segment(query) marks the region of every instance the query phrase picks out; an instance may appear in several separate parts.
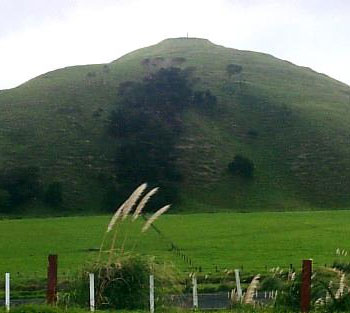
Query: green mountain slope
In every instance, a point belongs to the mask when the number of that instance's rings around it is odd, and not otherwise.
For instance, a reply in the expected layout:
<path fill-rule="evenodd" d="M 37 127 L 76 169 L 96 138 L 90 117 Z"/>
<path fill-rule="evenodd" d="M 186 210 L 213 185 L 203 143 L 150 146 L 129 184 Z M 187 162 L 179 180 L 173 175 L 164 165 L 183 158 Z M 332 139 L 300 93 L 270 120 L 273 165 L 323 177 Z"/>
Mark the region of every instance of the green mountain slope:
<path fill-rule="evenodd" d="M 265 54 L 231 49 L 216 45 L 207 40 L 178 38 L 165 40 L 158 44 L 132 52 L 109 64 L 71 67 L 47 73 L 11 90 L 0 91 L 0 169 L 29 165 L 39 166 L 44 185 L 56 180 L 63 184 L 66 207 L 73 209 L 88 210 L 100 208 L 113 175 L 115 143 L 105 134 L 108 118 L 116 100 L 118 83 L 129 80 L 139 80 L 148 73 L 162 67 L 176 66 L 184 68 L 195 67 L 195 76 L 200 78 L 197 88 L 208 89 L 218 98 L 217 106 L 211 115 L 200 114 L 197 110 L 188 110 L 184 118 L 186 129 L 177 148 L 181 156 L 178 162 L 184 177 L 181 187 L 182 204 L 178 210 L 235 210 L 239 211 L 299 209 L 330 207 L 347 208 L 350 202 L 350 99 L 350 87 L 326 76 Z M 227 165 L 237 153 L 251 158 L 255 165 L 255 178 L 251 182 L 230 176 L 227 171 Z M 229 76 L 226 67 L 230 64 L 242 65 L 242 73 Z"/>

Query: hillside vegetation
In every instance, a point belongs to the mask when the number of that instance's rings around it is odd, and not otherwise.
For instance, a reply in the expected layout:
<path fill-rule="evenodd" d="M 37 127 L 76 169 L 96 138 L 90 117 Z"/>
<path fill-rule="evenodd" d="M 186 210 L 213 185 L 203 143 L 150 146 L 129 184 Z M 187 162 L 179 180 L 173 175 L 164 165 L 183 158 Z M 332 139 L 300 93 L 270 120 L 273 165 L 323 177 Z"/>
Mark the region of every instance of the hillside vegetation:
<path fill-rule="evenodd" d="M 14 89 L 0 91 L 0 173 L 19 167 L 33 167 L 38 169 L 38 177 L 45 193 L 51 184 L 61 185 L 63 197 L 62 208 L 84 212 L 109 208 L 112 203 L 118 202 L 118 184 L 114 162 L 119 141 L 107 134 L 112 110 L 116 108 L 119 84 L 126 81 L 138 81 L 162 68 L 177 67 L 191 71 L 198 81 L 193 87 L 198 90 L 209 90 L 217 99 L 215 107 L 205 113 L 190 107 L 182 113 L 183 130 L 175 148 L 177 152 L 176 166 L 181 172 L 182 180 L 178 183 L 180 200 L 174 211 L 205 211 L 228 210 L 243 211 L 312 209 L 325 207 L 334 208 L 349 208 L 350 171 L 350 87 L 326 76 L 265 54 L 222 47 L 203 39 L 166 39 L 156 45 L 132 52 L 109 64 L 79 66 L 61 69 L 41 75 Z M 230 173 L 228 166 L 238 154 L 254 163 L 254 176 L 250 178 Z M 36 197 L 16 210 L 23 213 L 46 207 Z M 1 197 L 6 198 L 7 187 L 2 187 Z"/>

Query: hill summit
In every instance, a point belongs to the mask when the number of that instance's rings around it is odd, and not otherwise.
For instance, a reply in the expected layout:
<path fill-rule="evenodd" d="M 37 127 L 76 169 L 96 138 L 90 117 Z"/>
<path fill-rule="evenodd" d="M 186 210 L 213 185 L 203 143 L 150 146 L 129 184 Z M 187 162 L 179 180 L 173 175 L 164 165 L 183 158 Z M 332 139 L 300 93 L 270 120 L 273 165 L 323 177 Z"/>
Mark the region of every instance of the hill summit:
<path fill-rule="evenodd" d="M 208 90 L 216 100 L 210 110 L 204 111 L 189 105 L 176 120 L 181 122 L 182 128 L 174 145 L 175 165 L 182 177 L 174 183 L 178 191 L 177 211 L 210 211 L 223 210 L 246 211 L 269 210 L 292 210 L 349 207 L 350 170 L 350 87 L 325 75 L 263 53 L 237 50 L 216 45 L 205 39 L 189 38 L 174 38 L 130 53 L 108 64 L 69 67 L 44 74 L 14 89 L 0 91 L 0 172 L 0 205 L 11 211 L 22 212 L 40 207 L 46 208 L 47 204 L 76 211 L 95 211 L 112 206 L 122 199 L 120 181 L 116 172 L 116 158 L 122 142 L 108 133 L 112 113 L 121 106 L 120 86 L 128 82 L 141 84 L 161 70 L 175 68 L 191 76 L 191 99 Z M 36 184 L 39 191 L 27 201 L 10 208 L 8 203 L 15 192 L 25 197 L 20 191 Z M 29 180 L 23 183 L 23 168 L 35 170 L 36 182 Z M 60 198 L 57 203 L 50 203 L 50 196 Z M 251 176 L 246 172 L 250 165 Z M 33 195 L 37 192 L 29 188 Z"/>

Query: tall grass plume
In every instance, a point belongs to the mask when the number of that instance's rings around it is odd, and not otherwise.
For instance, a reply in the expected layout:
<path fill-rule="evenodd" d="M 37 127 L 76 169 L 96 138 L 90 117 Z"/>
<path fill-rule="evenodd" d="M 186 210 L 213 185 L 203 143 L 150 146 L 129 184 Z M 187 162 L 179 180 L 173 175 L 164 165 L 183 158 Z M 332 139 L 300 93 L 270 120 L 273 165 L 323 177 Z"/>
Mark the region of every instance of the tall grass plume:
<path fill-rule="evenodd" d="M 260 274 L 257 274 L 252 280 L 249 286 L 248 286 L 246 294 L 244 298 L 244 304 L 254 304 L 254 302 L 253 298 L 256 290 L 257 290 L 259 283 L 260 278 Z"/>
<path fill-rule="evenodd" d="M 155 187 L 157 188 L 154 188 L 145 195 L 140 202 L 136 208 L 134 213 L 133 215 L 133 219 L 131 220 L 135 221 L 138 218 L 142 211 L 142 210 L 149 200 L 159 189 L 159 187 Z"/>
<path fill-rule="evenodd" d="M 161 208 L 152 215 L 151 218 L 149 218 L 145 224 L 142 229 L 142 233 L 143 232 L 147 231 L 150 226 L 164 213 L 169 209 L 171 205 L 167 205 Z"/>

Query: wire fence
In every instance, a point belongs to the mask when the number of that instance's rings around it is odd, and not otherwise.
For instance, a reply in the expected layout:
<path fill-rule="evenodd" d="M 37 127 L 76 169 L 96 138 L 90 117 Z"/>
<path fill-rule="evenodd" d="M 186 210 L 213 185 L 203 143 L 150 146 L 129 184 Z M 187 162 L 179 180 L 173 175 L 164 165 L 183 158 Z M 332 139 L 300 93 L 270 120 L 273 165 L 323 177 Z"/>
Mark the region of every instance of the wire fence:
<path fill-rule="evenodd" d="M 47 278 L 42 278 L 35 275 L 29 279 L 17 272 L 13 274 L 5 272 L 4 281 L 0 281 L 1 285 L 5 286 L 4 290 L 0 290 L 0 304 L 5 306 L 9 310 L 10 306 L 22 304 L 39 304 L 46 303 L 53 304 L 61 300 L 60 297 L 69 294 L 70 286 L 73 277 L 68 273 L 59 277 L 57 269 L 57 255 L 49 255 L 48 259 L 49 263 L 47 274 Z M 243 289 L 241 286 L 240 269 L 235 269 L 233 273 L 230 273 L 230 291 L 220 292 L 205 292 L 200 288 L 206 285 L 205 277 L 201 276 L 199 281 L 197 281 L 197 274 L 191 273 L 191 280 L 185 280 L 183 286 L 187 293 L 172 294 L 167 296 L 169 305 L 185 308 L 214 309 L 222 309 L 229 308 L 235 302 L 241 302 L 244 298 Z M 312 260 L 303 260 L 303 263 L 301 296 L 307 306 L 310 302 L 311 279 L 312 267 Z M 277 296 L 277 291 L 268 291 L 259 292 L 256 290 L 252 297 L 253 302 L 263 304 L 267 304 L 275 300 Z M 90 296 L 90 307 L 91 311 L 95 311 L 95 277 L 93 273 L 89 273 L 89 285 L 86 290 Z M 149 300 L 151 313 L 154 313 L 155 301 L 155 295 L 159 286 L 155 285 L 153 275 L 150 275 L 149 284 Z M 248 283 L 252 284 L 252 278 L 246 279 L 241 281 L 244 284 Z M 294 269 L 291 264 L 290 270 Z M 251 296 L 247 290 L 247 295 Z"/>
<path fill-rule="evenodd" d="M 24 283 L 22 276 L 20 282 L 16 281 L 16 274 L 13 279 L 7 272 L 4 285 L 6 290 L 0 290 L 0 306 L 4 306 L 9 309 L 9 307 L 27 304 L 37 304 L 54 303 L 62 301 L 61 297 L 69 292 L 69 280 L 59 280 L 53 290 L 54 296 L 50 295 L 50 276 L 45 280 L 30 280 Z M 192 280 L 191 289 L 186 293 L 173 294 L 165 296 L 167 305 L 174 307 L 186 308 L 213 309 L 213 310 L 231 308 L 233 301 L 237 301 L 237 293 L 229 292 L 198 292 L 197 278 L 193 275 Z M 256 292 L 253 298 L 255 302 L 267 304 L 274 300 L 273 292 Z M 95 311 L 95 281 L 94 274 L 90 273 L 89 278 L 90 310 Z M 155 294 L 157 294 L 157 286 L 154 285 L 153 275 L 151 275 L 149 288 L 150 294 L 149 300 L 150 302 L 150 312 L 154 312 L 155 302 Z"/>

